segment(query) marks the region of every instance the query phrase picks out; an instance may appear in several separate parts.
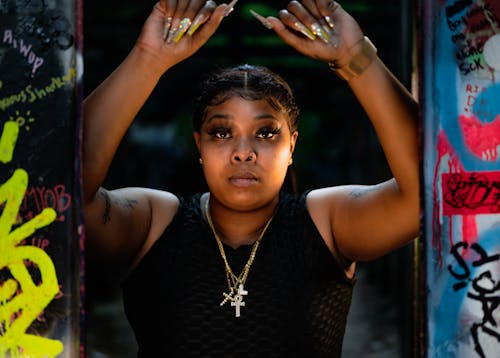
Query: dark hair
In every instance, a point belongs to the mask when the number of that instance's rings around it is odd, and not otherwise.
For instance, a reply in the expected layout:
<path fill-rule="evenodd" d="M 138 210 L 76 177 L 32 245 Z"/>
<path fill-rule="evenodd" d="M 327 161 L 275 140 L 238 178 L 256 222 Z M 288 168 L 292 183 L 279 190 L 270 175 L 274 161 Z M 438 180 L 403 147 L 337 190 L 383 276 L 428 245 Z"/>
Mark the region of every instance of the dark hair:
<path fill-rule="evenodd" d="M 272 107 L 287 114 L 289 118 L 289 125 L 291 132 L 297 131 L 297 121 L 299 110 L 292 91 L 290 87 L 284 79 L 267 68 L 262 66 L 256 66 L 246 64 L 233 67 L 225 68 L 217 71 L 208 76 L 201 84 L 199 94 L 195 99 L 194 105 L 193 122 L 193 130 L 199 132 L 202 124 L 204 114 L 207 107 L 220 104 L 234 96 L 238 96 L 245 99 L 252 100 L 259 100 L 263 99 L 267 100 Z"/>

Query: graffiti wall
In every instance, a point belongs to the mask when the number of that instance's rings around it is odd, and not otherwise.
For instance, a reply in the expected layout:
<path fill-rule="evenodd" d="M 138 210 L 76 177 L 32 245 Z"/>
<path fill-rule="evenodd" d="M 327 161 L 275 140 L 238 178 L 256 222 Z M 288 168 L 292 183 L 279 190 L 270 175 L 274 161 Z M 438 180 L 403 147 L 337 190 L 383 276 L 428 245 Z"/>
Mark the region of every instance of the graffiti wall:
<path fill-rule="evenodd" d="M 422 58 L 420 77 L 420 93 L 423 113 L 424 233 L 427 307 L 427 357 L 499 357 L 500 347 L 500 87 L 500 2 L 496 0 L 425 0 L 420 2 L 421 8 L 420 50 Z"/>
<path fill-rule="evenodd" d="M 83 355 L 80 325 L 82 315 L 83 281 L 81 276 L 83 236 L 79 209 L 79 143 L 80 89 L 79 85 L 81 54 L 81 12 L 79 3 L 67 0 L 0 0 L 0 357 L 75 357 Z"/>

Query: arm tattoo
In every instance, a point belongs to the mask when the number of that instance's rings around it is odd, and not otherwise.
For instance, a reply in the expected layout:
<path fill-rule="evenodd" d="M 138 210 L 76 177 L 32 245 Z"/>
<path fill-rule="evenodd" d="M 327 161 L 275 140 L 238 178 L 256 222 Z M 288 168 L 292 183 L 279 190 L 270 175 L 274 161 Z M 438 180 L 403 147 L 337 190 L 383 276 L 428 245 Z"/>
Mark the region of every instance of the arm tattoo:
<path fill-rule="evenodd" d="M 111 207 L 111 203 L 109 195 L 106 191 L 101 191 L 101 195 L 104 197 L 105 203 L 104 210 L 102 218 L 102 223 L 105 224 L 109 223 L 110 219 L 111 221 L 110 213 Z"/>
<path fill-rule="evenodd" d="M 380 188 L 377 184 L 377 186 L 373 186 L 361 188 L 357 188 L 352 190 L 348 195 L 350 197 L 355 198 L 359 198 L 368 194 L 368 193 L 380 190 Z"/>
<path fill-rule="evenodd" d="M 104 209 L 102 217 L 102 223 L 105 224 L 109 223 L 111 219 L 111 205 L 112 203 L 119 206 L 123 208 L 132 209 L 138 204 L 138 201 L 134 199 L 124 198 L 114 199 L 112 200 L 108 192 L 102 189 L 99 194 L 103 197 L 105 202 L 104 205 Z"/>
<path fill-rule="evenodd" d="M 138 201 L 134 199 L 125 198 L 117 201 L 117 205 L 118 205 L 125 208 L 131 209 L 135 208 L 134 207 L 138 202 Z"/>

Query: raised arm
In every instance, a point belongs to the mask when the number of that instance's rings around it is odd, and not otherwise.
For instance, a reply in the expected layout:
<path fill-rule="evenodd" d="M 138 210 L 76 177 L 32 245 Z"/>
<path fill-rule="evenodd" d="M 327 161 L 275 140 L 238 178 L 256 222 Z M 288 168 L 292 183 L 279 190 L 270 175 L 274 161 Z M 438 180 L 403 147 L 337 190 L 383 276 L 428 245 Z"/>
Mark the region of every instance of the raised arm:
<path fill-rule="evenodd" d="M 411 95 L 390 72 L 376 55 L 374 48 L 367 41 L 357 23 L 339 4 L 331 0 L 306 0 L 301 3 L 292 1 L 287 8 L 279 13 L 279 18 L 267 18 L 268 23 L 284 41 L 306 55 L 330 64 L 335 69 L 340 69 L 348 84 L 368 115 L 376 131 L 393 175 L 392 180 L 373 186 L 344 186 L 320 189 L 310 193 L 307 200 L 309 210 L 318 228 L 332 251 L 337 251 L 350 260 L 357 261 L 374 259 L 408 243 L 418 235 L 419 223 L 419 181 L 417 131 L 418 107 Z M 308 25 L 316 40 L 301 35 L 297 22 Z M 346 70 L 348 63 L 354 63 L 350 70 Z"/>
<path fill-rule="evenodd" d="M 165 0 L 156 4 L 152 12 L 146 21 L 135 45 L 129 54 L 116 70 L 86 98 L 83 104 L 84 123 L 83 128 L 83 200 L 85 223 L 91 256 L 109 258 L 127 265 L 141 250 L 148 237 L 160 234 L 166 218 L 173 215 L 177 202 L 174 196 L 163 192 L 138 188 L 132 188 L 107 191 L 101 187 L 119 144 L 137 114 L 153 90 L 162 75 L 170 68 L 196 52 L 217 29 L 227 9 L 225 4 L 217 6 L 213 1 L 195 0 Z M 162 221 L 156 213 L 163 212 Z"/>

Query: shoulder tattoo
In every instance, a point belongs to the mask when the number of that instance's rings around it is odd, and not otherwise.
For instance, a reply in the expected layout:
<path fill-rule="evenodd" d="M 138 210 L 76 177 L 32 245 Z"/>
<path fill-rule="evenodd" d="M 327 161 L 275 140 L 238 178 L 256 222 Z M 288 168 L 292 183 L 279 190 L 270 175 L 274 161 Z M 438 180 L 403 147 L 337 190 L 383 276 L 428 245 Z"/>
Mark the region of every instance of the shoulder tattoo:
<path fill-rule="evenodd" d="M 104 208 L 102 216 L 102 223 L 105 224 L 109 223 L 111 219 L 111 208 L 112 204 L 119 206 L 123 208 L 132 209 L 138 204 L 138 200 L 127 198 L 112 199 L 107 191 L 102 190 L 98 193 L 104 198 Z"/>
<path fill-rule="evenodd" d="M 354 198 L 358 198 L 366 195 L 372 192 L 374 192 L 380 190 L 380 188 L 377 184 L 376 186 L 370 186 L 359 188 L 354 189 L 350 192 L 349 192 L 348 196 Z"/>
<path fill-rule="evenodd" d="M 122 198 L 118 200 L 117 199 L 116 204 L 124 208 L 133 209 L 134 207 L 138 202 L 137 200 L 133 199 L 126 198 Z"/>
<path fill-rule="evenodd" d="M 102 190 L 100 192 L 101 197 L 102 195 L 103 197 L 105 202 L 104 209 L 102 217 L 102 223 L 105 224 L 109 223 L 109 222 L 111 219 L 110 213 L 111 211 L 111 201 L 109 195 L 106 191 Z"/>

